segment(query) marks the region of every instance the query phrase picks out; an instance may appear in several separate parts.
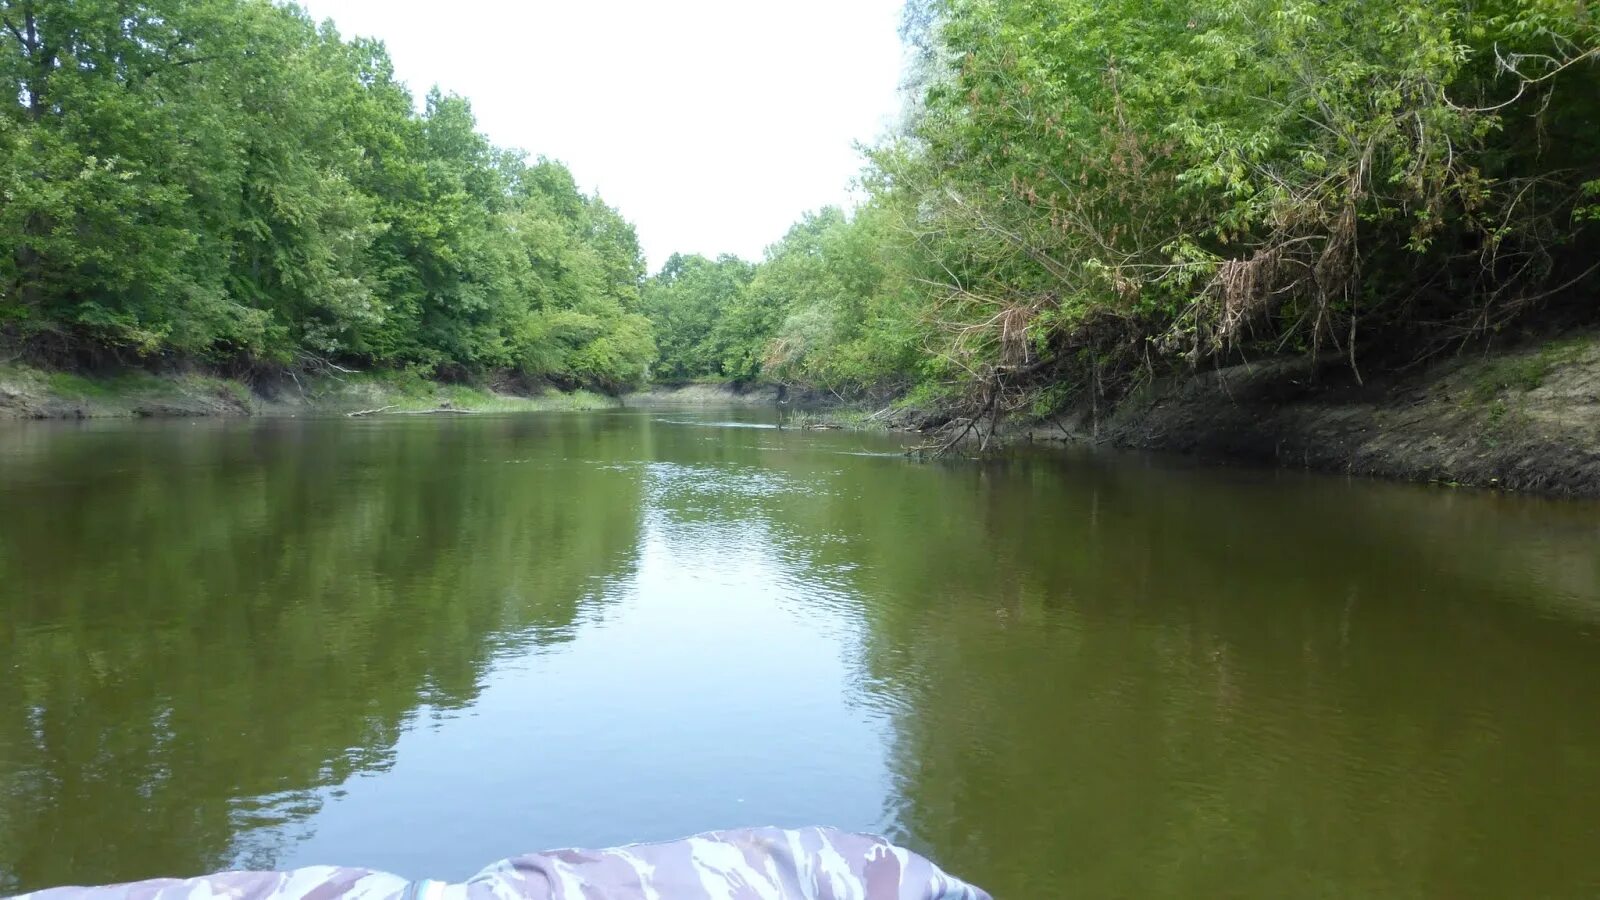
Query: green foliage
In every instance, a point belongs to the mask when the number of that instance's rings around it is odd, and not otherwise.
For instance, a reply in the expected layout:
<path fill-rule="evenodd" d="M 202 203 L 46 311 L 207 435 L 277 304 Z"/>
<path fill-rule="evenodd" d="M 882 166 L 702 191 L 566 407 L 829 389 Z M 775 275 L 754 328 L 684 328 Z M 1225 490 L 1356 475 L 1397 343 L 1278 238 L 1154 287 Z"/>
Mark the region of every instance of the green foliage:
<path fill-rule="evenodd" d="M 685 380 L 702 377 L 752 373 L 727 371 L 726 360 L 736 343 L 741 350 L 760 345 L 766 334 L 746 335 L 728 323 L 735 311 L 746 305 L 745 295 L 756 267 L 729 254 L 713 260 L 697 255 L 674 254 L 656 276 L 647 281 L 643 293 L 643 307 L 650 320 L 659 346 L 660 358 L 655 370 L 658 379 Z"/>
<path fill-rule="evenodd" d="M 1292 346 L 1354 354 L 1356 340 L 1406 335 L 1418 319 L 1451 323 L 1450 335 L 1492 324 L 1525 308 L 1520 298 L 1578 270 L 1594 249 L 1594 235 L 1551 227 L 1572 218 L 1578 186 L 1598 165 L 1596 26 L 1571 3 L 1510 1 L 1465 6 L 1418 0 L 1379 8 L 1357 0 L 1231 0 L 1199 10 L 1193 4 L 1064 0 L 1008 4 L 955 0 L 944 4 L 941 38 L 953 66 L 931 87 L 907 143 L 879 152 L 876 162 L 922 237 L 922 256 L 946 269 L 928 300 L 933 319 L 948 324 L 938 352 L 982 383 L 1005 382 L 1009 372 L 1056 358 L 1072 364 L 1115 357 L 1128 367 L 1165 352 L 1190 360 Z M 1562 132 L 1549 151 L 1503 123 L 1530 115 L 1537 130 Z"/>
<path fill-rule="evenodd" d="M 1578 207 L 1575 212 L 1575 218 L 1579 220 L 1594 221 L 1600 221 L 1600 180 L 1595 180 L 1583 184 L 1583 191 L 1586 203 Z"/>
<path fill-rule="evenodd" d="M 771 251 L 744 291 L 709 315 L 726 374 L 772 376 L 840 390 L 913 377 L 974 405 L 1038 414 L 1171 359 L 1189 364 L 1292 350 L 1356 357 L 1358 345 L 1414 354 L 1498 327 L 1555 292 L 1597 287 L 1600 173 L 1600 24 L 1573 0 L 1501 0 L 1465 5 L 1419 0 L 1376 6 L 1363 0 L 1227 0 L 1202 7 L 1171 0 L 917 0 L 908 7 L 905 35 L 916 51 L 907 124 L 901 134 L 874 149 L 864 183 L 871 199 L 852 217 L 831 209 L 806 217 Z"/>
<path fill-rule="evenodd" d="M 434 89 L 419 116 L 380 43 L 344 40 L 294 7 L 258 0 L 0 0 L 0 84 L 17 100 L 0 112 L 0 236 L 9 250 L 0 260 L 0 335 L 55 357 L 182 355 L 226 361 L 323 361 L 468 372 L 503 369 L 614 388 L 640 381 L 655 352 L 647 324 L 637 311 L 644 264 L 633 228 L 599 199 L 582 194 L 563 165 L 495 148 L 479 132 L 467 101 Z"/>
<path fill-rule="evenodd" d="M 772 251 L 752 285 L 751 296 L 760 309 L 769 310 L 772 339 L 762 362 L 774 373 L 784 378 L 836 389 L 870 385 L 894 378 L 914 364 L 918 336 L 913 322 L 900 315 L 903 286 L 888 254 L 894 246 L 881 210 L 868 205 L 851 218 L 833 207 L 805 216 Z"/>
<path fill-rule="evenodd" d="M 1509 392 L 1530 392 L 1541 387 L 1554 370 L 1581 360 L 1593 347 L 1586 339 L 1570 339 L 1551 343 L 1534 352 L 1503 357 L 1484 365 L 1471 381 L 1472 398 L 1479 403 L 1487 403 Z"/>
<path fill-rule="evenodd" d="M 662 347 L 658 375 L 678 379 L 715 375 L 744 381 L 764 377 L 836 388 L 870 385 L 899 378 L 916 367 L 920 327 L 910 309 L 906 287 L 892 257 L 897 241 L 882 210 L 869 205 L 852 217 L 833 207 L 807 215 L 770 249 L 758 267 L 726 255 L 713 262 L 702 257 L 674 256 L 645 289 L 646 306 Z"/>
<path fill-rule="evenodd" d="M 1417 353 L 1503 324 L 1554 294 L 1595 289 L 1600 237 L 1600 25 L 1578 0 L 1403 1 L 1379 7 L 1363 0 L 1225 0 L 1202 7 L 1170 0 L 913 0 L 905 16 L 912 91 L 902 132 L 871 151 L 861 208 L 808 213 L 759 263 L 678 255 L 647 282 L 634 228 L 557 163 L 494 147 L 479 131 L 467 100 L 433 89 L 418 113 L 380 43 L 345 40 L 295 7 L 262 0 L 0 0 L 0 86 L 12 98 L 0 118 L 0 339 L 64 361 L 179 355 L 225 362 L 397 367 L 456 377 L 498 370 L 616 390 L 646 378 L 771 378 L 845 391 L 922 382 L 991 409 L 1038 411 L 1167 361 L 1200 362 L 1286 351 L 1348 355 L 1375 344 Z"/>

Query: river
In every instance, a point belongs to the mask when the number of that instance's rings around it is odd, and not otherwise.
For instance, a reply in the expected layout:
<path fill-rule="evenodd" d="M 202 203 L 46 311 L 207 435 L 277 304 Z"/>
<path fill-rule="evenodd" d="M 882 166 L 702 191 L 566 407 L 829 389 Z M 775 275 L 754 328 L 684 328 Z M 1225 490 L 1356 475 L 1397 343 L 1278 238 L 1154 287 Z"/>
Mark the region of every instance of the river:
<path fill-rule="evenodd" d="M 1600 891 L 1600 506 L 1128 457 L 1043 455 L 989 463 L 907 461 L 893 436 L 772 430 L 763 412 L 627 411 L 431 418 L 6 425 L 0 432 L 0 892 L 216 870 L 335 863 L 454 881 L 501 857 L 546 847 L 612 845 L 750 824 L 827 824 L 888 834 L 1007 900 L 1050 897 L 1585 897 Z"/>

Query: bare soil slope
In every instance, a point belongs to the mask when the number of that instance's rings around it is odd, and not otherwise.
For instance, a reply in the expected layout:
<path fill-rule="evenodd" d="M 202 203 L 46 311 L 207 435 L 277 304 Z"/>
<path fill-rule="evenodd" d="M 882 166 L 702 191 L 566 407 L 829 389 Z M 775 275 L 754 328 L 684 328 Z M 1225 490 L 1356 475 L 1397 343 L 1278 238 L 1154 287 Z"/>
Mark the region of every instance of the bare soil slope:
<path fill-rule="evenodd" d="M 1328 364 L 1315 371 L 1303 362 L 1238 366 L 1156 386 L 1128 399 L 1108 418 L 1097 423 L 1085 412 L 1071 418 L 1055 433 L 1115 446 L 1270 462 L 1332 471 L 1577 496 L 1600 496 L 1600 335 L 1581 335 L 1494 354 L 1457 357 L 1420 370 L 1357 381 L 1346 365 Z"/>

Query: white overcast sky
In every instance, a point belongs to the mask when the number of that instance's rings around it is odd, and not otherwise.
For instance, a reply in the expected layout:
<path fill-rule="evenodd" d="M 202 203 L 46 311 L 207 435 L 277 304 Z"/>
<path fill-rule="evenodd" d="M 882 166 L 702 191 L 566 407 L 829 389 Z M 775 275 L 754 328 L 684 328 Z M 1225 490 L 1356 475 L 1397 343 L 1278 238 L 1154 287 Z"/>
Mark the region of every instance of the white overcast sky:
<path fill-rule="evenodd" d="M 737 254 L 754 260 L 805 210 L 850 200 L 850 183 L 863 164 L 852 142 L 872 142 L 896 117 L 902 52 L 898 37 L 901 0 L 404 0 L 305 0 L 300 4 L 319 20 L 332 18 L 344 36 L 375 36 L 386 43 L 397 70 L 419 100 L 433 84 L 471 99 L 481 129 L 496 143 L 565 161 L 585 189 L 596 190 L 636 225 L 653 271 L 674 251 Z"/>

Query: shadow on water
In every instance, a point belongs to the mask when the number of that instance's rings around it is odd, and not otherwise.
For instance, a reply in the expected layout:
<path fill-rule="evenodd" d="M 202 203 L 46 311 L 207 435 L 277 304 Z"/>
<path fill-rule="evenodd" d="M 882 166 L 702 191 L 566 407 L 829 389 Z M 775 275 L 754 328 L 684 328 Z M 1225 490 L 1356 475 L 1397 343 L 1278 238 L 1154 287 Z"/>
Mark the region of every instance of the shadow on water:
<path fill-rule="evenodd" d="M 246 428 L 215 425 L 2 432 L 5 480 L 0 486 L 0 648 L 0 891 L 92 878 L 102 881 L 205 871 L 235 863 L 270 865 L 280 850 L 264 829 L 312 815 L 325 800 L 315 789 L 390 767 L 396 738 L 420 714 L 469 708 L 491 658 L 570 639 L 575 620 L 599 614 L 604 581 L 626 577 L 639 538 L 639 482 L 635 476 L 574 461 L 609 457 L 619 436 L 596 421 L 562 423 L 531 417 L 443 430 L 429 423 L 272 423 Z M 525 459 L 529 444 L 541 447 L 540 459 Z"/>
<path fill-rule="evenodd" d="M 995 464 L 913 464 L 880 436 L 722 427 L 770 415 L 629 413 L 436 420 L 0 430 L 0 891 L 220 868 L 338 862 L 458 879 L 492 858 L 543 846 L 653 840 L 729 825 L 824 823 L 891 834 L 1006 898 L 1049 896 L 1586 896 L 1600 889 L 1600 831 L 1589 801 L 1600 794 L 1600 508 L 1247 470 L 1190 469 L 1134 458 L 1021 458 Z"/>
<path fill-rule="evenodd" d="M 893 729 L 890 833 L 1007 896 L 1195 896 L 1578 896 L 1600 887 L 1600 826 L 1582 797 L 1600 796 L 1600 718 L 1590 712 L 1600 678 L 1600 510 L 1589 506 L 1258 472 L 1186 471 L 1127 461 L 1033 461 L 981 466 L 863 468 L 833 503 L 795 512 L 802 531 L 826 525 L 873 538 L 818 549 L 818 561 L 848 555 L 868 621 L 862 665 Z"/>

